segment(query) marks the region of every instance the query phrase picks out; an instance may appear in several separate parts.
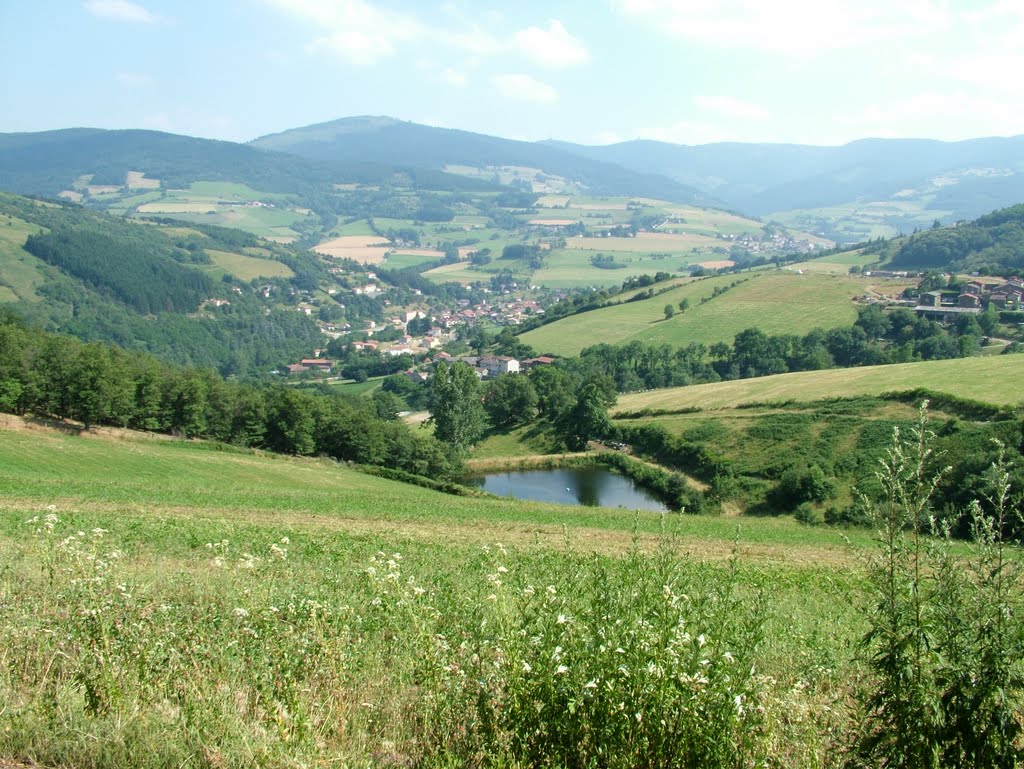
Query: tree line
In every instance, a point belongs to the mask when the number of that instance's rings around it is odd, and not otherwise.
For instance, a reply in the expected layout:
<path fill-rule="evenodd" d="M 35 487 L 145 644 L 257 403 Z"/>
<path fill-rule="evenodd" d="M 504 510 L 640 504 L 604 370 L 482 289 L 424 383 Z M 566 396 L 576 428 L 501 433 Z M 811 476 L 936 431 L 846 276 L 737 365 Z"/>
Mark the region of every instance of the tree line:
<path fill-rule="evenodd" d="M 0 316 L 0 411 L 80 421 L 87 429 L 95 425 L 108 425 L 205 439 L 288 454 L 325 456 L 344 461 L 385 467 L 435 479 L 457 478 L 461 465 L 446 446 L 425 432 L 412 430 L 398 420 L 395 401 L 349 398 L 325 392 L 308 392 L 280 386 L 252 386 L 227 381 L 208 369 L 170 366 L 147 354 L 130 352 L 104 343 L 85 343 L 71 337 L 32 330 L 5 311 Z"/>
<path fill-rule="evenodd" d="M 584 349 L 579 356 L 591 367 L 611 377 L 618 392 L 625 392 L 754 377 L 798 371 L 965 357 L 976 353 L 983 337 L 994 332 L 999 319 L 992 313 L 961 317 L 950 329 L 902 307 L 887 313 L 877 305 L 859 308 L 857 321 L 851 326 L 827 330 L 815 329 L 805 335 L 770 335 L 757 328 L 746 329 L 735 336 L 732 344 L 721 342 L 710 345 L 692 343 L 684 347 L 635 341 L 620 345 L 599 344 Z"/>

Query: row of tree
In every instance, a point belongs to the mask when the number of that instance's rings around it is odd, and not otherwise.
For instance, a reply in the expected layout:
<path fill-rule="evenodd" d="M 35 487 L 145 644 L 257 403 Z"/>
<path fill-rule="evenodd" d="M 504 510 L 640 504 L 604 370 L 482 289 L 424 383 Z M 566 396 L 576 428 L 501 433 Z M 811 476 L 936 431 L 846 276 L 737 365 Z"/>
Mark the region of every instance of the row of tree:
<path fill-rule="evenodd" d="M 736 335 L 731 345 L 724 342 L 709 345 L 694 343 L 684 347 L 635 341 L 622 345 L 600 344 L 583 349 L 581 359 L 612 378 L 618 391 L 624 392 L 753 377 L 797 371 L 964 357 L 976 353 L 984 335 L 993 333 L 998 320 L 994 313 L 962 317 L 949 329 L 902 307 L 888 314 L 875 305 L 861 308 L 854 325 L 827 330 L 815 329 L 805 335 L 770 335 L 756 328 L 747 329 Z"/>
<path fill-rule="evenodd" d="M 286 387 L 256 387 L 229 382 L 207 369 L 170 367 L 149 355 L 129 352 L 101 343 L 84 343 L 67 336 L 49 334 L 27 328 L 9 316 L 0 317 L 0 411 L 82 421 L 85 426 L 109 425 L 202 438 L 295 455 L 321 455 L 361 464 L 378 465 L 436 479 L 451 479 L 461 470 L 448 448 L 425 432 L 413 430 L 396 419 L 398 404 L 394 399 L 359 399 Z"/>

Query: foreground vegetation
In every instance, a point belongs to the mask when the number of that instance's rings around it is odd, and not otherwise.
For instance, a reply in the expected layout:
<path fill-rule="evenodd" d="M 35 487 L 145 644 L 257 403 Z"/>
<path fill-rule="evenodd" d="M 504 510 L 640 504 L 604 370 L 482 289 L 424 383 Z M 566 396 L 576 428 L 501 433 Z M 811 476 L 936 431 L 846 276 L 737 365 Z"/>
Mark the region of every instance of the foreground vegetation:
<path fill-rule="evenodd" d="M 746 521 L 737 536 L 734 522 L 718 518 L 649 516 L 447 496 L 366 476 L 322 460 L 278 458 L 132 434 L 70 435 L 9 417 L 0 442 L 0 596 L 3 600 L 0 755 L 52 765 L 119 767 L 360 765 L 383 766 L 837 766 L 867 744 L 857 735 L 889 711 L 869 706 L 866 694 L 887 681 L 856 650 L 875 620 L 865 610 L 878 583 L 858 565 L 871 550 L 867 536 L 844 545 L 837 533 L 772 519 Z M 1014 614 L 999 653 L 1019 651 L 1019 618 Z M 1000 713 L 1019 702 L 1020 687 L 1011 681 Z M 1018 592 L 1000 597 L 1016 613 Z"/>

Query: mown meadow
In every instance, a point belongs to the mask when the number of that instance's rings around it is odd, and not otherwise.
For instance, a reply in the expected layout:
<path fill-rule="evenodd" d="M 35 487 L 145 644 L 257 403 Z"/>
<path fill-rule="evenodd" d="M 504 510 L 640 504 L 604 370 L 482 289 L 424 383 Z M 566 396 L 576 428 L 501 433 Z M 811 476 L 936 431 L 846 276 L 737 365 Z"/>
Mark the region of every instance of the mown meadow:
<path fill-rule="evenodd" d="M 870 723 L 865 696 L 884 680 L 858 642 L 870 627 L 877 546 L 867 532 L 802 527 L 791 520 L 649 515 L 453 496 L 383 480 L 325 460 L 277 457 L 210 444 L 99 430 L 82 435 L 10 418 L 0 437 L 0 756 L 56 767 L 533 766 L 840 767 Z M 962 544 L 950 550 L 957 559 L 973 556 Z"/>

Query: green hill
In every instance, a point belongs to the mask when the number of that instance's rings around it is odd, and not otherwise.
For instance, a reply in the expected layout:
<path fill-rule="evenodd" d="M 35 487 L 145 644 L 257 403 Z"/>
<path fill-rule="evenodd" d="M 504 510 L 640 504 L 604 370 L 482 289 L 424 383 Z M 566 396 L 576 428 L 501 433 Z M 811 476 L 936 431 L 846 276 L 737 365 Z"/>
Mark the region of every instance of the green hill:
<path fill-rule="evenodd" d="M 283 281 L 294 276 L 296 269 L 315 276 L 322 268 L 313 257 L 236 231 L 210 227 L 188 229 L 172 225 L 142 224 L 69 205 L 56 205 L 0 193 L 0 301 L 27 321 L 47 330 L 60 330 L 83 340 L 113 342 L 127 349 L 151 352 L 170 362 L 215 368 L 226 374 L 250 375 L 307 354 L 323 338 L 312 319 L 259 294 L 254 283 L 259 279 Z M 206 304 L 207 300 L 220 300 L 218 305 Z"/>
<path fill-rule="evenodd" d="M 639 173 L 615 164 L 592 160 L 545 144 L 516 141 L 458 130 L 431 127 L 384 117 L 353 117 L 295 129 L 258 138 L 251 143 L 255 147 L 294 154 L 318 162 L 351 162 L 359 160 L 440 169 L 450 166 L 466 166 L 473 168 L 512 166 L 537 169 L 583 185 L 591 194 L 645 196 L 685 203 L 700 202 L 714 204 L 716 199 L 654 172 Z"/>
<path fill-rule="evenodd" d="M 832 328 L 851 324 L 857 317 L 856 305 L 850 300 L 857 296 L 878 291 L 893 292 L 895 285 L 876 283 L 860 278 L 813 273 L 798 274 L 793 270 L 744 273 L 693 280 L 651 298 L 595 310 L 563 319 L 523 334 L 520 339 L 537 350 L 562 355 L 575 355 L 586 347 L 599 343 L 618 344 L 634 340 L 683 346 L 692 342 L 710 343 L 731 341 L 742 330 L 756 326 L 767 334 L 805 334 L 815 327 Z M 665 305 L 677 306 L 684 298 L 689 301 L 689 308 L 665 320 Z"/>
<path fill-rule="evenodd" d="M 872 395 L 920 388 L 963 398 L 1005 406 L 1024 403 L 1024 394 L 1018 385 L 1024 375 L 1024 354 L 988 357 L 956 359 L 790 373 L 763 377 L 621 395 L 614 412 L 638 412 L 643 410 L 730 409 L 745 403 L 768 403 L 795 400 L 799 401 Z"/>

